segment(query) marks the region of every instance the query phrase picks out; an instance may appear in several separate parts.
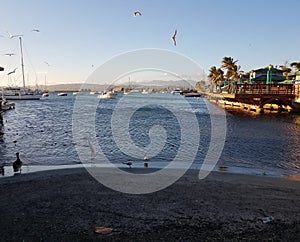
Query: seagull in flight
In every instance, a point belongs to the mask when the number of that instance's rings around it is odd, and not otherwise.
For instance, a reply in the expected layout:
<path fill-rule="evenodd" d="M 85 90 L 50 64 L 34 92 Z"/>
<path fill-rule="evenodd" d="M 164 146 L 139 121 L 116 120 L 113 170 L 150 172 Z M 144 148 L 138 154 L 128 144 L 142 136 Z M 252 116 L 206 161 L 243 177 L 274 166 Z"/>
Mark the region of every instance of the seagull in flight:
<path fill-rule="evenodd" d="M 6 74 L 9 75 L 15 73 L 15 72 L 17 69 L 16 67 L 14 70 Z"/>
<path fill-rule="evenodd" d="M 177 31 L 176 29 L 172 37 L 173 43 L 175 47 L 176 45 L 176 39 Z"/>
<path fill-rule="evenodd" d="M 142 16 L 141 12 L 137 11 L 135 11 L 134 14 L 135 16 L 140 15 L 138 16 Z"/>
<path fill-rule="evenodd" d="M 8 33 L 9 37 L 9 39 L 15 38 L 16 37 L 20 37 L 24 35 L 16 35 L 10 34 L 7 30 L 6 32 Z"/>
<path fill-rule="evenodd" d="M 13 53 L 7 53 L 4 55 L 11 56 L 16 55 Z"/>
<path fill-rule="evenodd" d="M 40 32 L 40 30 L 38 29 L 33 29 L 30 31 L 35 32 Z"/>

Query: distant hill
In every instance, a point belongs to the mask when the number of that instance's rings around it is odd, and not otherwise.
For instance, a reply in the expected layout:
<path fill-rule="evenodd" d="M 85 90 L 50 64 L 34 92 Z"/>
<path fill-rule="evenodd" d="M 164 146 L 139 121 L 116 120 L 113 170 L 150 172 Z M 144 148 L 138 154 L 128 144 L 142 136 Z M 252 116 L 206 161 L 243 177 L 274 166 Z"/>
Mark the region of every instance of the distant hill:
<path fill-rule="evenodd" d="M 178 80 L 174 81 L 170 80 L 168 81 L 156 80 L 153 80 L 149 81 L 138 82 L 124 83 L 118 83 L 112 86 L 110 86 L 111 88 L 116 87 L 128 88 L 137 89 L 150 89 L 148 88 L 157 89 L 164 88 L 171 89 L 180 88 L 185 89 L 189 89 L 195 87 L 196 81 L 191 81 L 193 80 L 188 81 Z M 46 89 L 49 91 L 75 91 L 102 91 L 106 89 L 109 85 L 110 84 L 104 85 L 106 84 L 84 84 L 84 86 L 80 83 L 71 83 L 69 84 L 65 84 L 49 85 L 45 88 L 44 86 L 40 86 L 41 89 Z"/>

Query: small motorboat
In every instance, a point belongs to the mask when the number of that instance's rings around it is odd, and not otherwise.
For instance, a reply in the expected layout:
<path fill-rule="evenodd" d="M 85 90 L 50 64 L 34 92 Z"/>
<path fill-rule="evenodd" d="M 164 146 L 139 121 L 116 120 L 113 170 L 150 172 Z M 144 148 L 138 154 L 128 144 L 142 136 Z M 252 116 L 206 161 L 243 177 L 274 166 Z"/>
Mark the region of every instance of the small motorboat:
<path fill-rule="evenodd" d="M 61 96 L 67 96 L 67 93 L 61 92 L 63 93 L 59 93 L 56 95 Z"/>
<path fill-rule="evenodd" d="M 116 98 L 117 94 L 112 92 L 106 92 L 97 96 L 99 97 L 97 98 L 102 99 L 112 99 Z"/>

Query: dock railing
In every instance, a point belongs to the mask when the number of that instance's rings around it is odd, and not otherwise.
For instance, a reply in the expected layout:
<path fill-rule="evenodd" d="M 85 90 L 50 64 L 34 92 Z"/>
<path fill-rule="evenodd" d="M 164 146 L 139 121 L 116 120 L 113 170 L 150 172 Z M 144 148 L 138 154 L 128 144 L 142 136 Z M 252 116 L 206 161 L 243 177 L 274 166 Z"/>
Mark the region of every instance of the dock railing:
<path fill-rule="evenodd" d="M 286 95 L 295 95 L 296 91 L 299 92 L 300 88 L 298 87 L 297 86 L 297 90 L 294 84 L 259 84 L 261 83 L 249 84 L 245 83 L 243 84 L 236 84 L 233 91 L 233 94 L 250 94 L 255 95 L 260 94 L 265 95 L 263 94 Z"/>

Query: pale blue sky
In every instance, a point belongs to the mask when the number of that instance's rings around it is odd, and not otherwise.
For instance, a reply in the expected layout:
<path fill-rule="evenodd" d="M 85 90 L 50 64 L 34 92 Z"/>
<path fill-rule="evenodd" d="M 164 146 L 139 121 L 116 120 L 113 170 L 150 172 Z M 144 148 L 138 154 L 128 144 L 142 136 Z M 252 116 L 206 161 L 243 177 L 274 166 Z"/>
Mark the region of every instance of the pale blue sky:
<path fill-rule="evenodd" d="M 220 66 L 223 56 L 230 56 L 238 60 L 243 70 L 248 71 L 252 69 L 266 66 L 271 63 L 275 65 L 282 65 L 286 61 L 300 61 L 299 44 L 300 34 L 298 27 L 300 1 L 296 0 L 279 1 L 275 0 L 254 0 L 250 1 L 232 0 L 183 0 L 64 0 L 2 0 L 0 10 L 0 34 L 6 36 L 0 38 L 0 65 L 7 69 L 0 74 L 0 86 L 20 79 L 20 67 L 10 81 L 7 76 L 7 72 L 19 66 L 20 62 L 19 54 L 18 39 L 7 39 L 6 31 L 15 34 L 24 34 L 23 38 L 26 69 L 32 84 L 37 78 L 38 82 L 43 84 L 46 71 L 47 84 L 82 82 L 99 66 L 112 57 L 133 50 L 147 48 L 157 48 L 175 51 L 192 59 L 204 68 L 205 73 L 213 65 Z M 171 37 L 175 29 L 178 29 L 177 40 L 177 46 L 173 46 Z M 142 16 L 134 17 L 133 12 L 137 10 L 142 11 Z M 3 54 L 11 52 L 16 53 L 16 56 L 8 57 Z M 40 30 L 40 33 L 30 31 L 35 28 Z M 51 67 L 46 66 L 45 61 L 49 63 Z"/>

